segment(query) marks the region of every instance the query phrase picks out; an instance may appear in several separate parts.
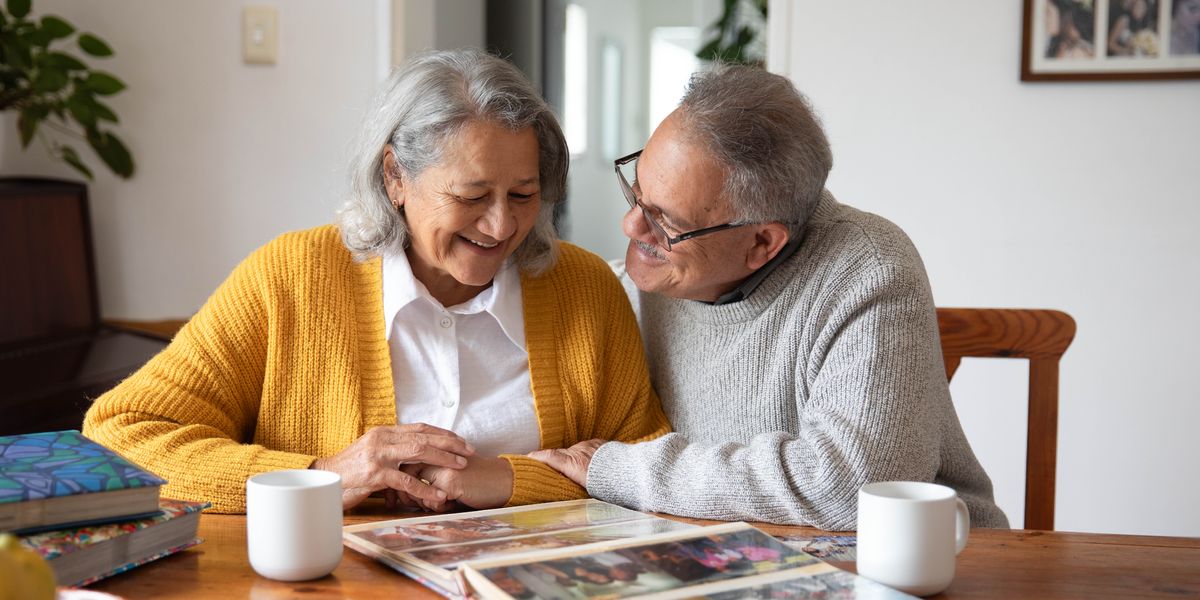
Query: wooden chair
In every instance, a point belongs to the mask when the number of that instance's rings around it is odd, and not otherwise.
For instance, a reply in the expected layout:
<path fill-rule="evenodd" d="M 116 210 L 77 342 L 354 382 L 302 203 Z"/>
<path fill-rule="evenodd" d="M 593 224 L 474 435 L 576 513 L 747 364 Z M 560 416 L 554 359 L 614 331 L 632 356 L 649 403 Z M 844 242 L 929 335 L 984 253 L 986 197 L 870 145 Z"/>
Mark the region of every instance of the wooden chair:
<path fill-rule="evenodd" d="M 952 378 L 963 357 L 1023 358 L 1030 360 L 1027 437 L 1024 529 L 1053 530 L 1054 526 L 1058 404 L 1058 371 L 1060 359 L 1074 338 L 1076 327 L 1074 320 L 1064 312 L 1052 310 L 961 308 L 937 308 L 937 314 L 947 379 Z"/>

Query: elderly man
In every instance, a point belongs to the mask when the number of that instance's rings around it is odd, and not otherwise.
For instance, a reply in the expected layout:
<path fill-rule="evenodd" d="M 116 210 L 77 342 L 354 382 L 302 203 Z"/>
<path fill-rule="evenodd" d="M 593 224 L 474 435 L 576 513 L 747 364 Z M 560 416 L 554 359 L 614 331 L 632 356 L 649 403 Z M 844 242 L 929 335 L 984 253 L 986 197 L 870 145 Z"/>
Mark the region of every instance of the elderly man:
<path fill-rule="evenodd" d="M 631 207 L 622 224 L 630 240 L 623 268 L 617 267 L 639 318 L 654 386 L 677 433 L 636 445 L 596 440 L 532 454 L 582 485 L 595 497 L 635 508 L 703 518 L 807 524 L 834 531 L 856 528 L 856 492 L 863 483 L 887 480 L 931 481 L 953 487 L 968 505 L 974 526 L 1007 527 L 1006 517 L 994 503 L 990 480 L 975 457 L 956 417 L 943 368 L 934 306 L 924 267 L 911 241 L 893 223 L 837 202 L 823 187 L 833 161 L 827 140 L 809 105 L 788 80 L 756 68 L 719 65 L 694 77 L 679 107 L 655 131 L 643 151 L 617 161 L 618 180 Z"/>

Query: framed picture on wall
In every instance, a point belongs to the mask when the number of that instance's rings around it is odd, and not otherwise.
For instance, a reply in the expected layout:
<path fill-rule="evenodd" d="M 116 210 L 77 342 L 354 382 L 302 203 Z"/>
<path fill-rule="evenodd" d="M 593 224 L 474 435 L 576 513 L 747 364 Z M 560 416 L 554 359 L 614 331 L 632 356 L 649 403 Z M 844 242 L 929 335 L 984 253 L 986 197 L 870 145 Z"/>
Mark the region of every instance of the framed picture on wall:
<path fill-rule="evenodd" d="M 1021 80 L 1026 81 L 1200 79 L 1200 0 L 1024 0 Z"/>

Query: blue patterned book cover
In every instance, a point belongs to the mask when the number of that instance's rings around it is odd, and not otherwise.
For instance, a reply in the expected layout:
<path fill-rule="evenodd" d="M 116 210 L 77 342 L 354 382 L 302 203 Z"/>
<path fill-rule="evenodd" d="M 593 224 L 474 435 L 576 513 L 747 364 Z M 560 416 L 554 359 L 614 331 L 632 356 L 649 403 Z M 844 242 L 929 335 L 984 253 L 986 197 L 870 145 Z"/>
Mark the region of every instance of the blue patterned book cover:
<path fill-rule="evenodd" d="M 70 430 L 0 437 L 0 504 L 20 502 L 62 496 L 109 491 L 148 486 L 162 486 L 166 481 L 139 467 L 101 445 L 86 438 L 77 431 Z"/>
<path fill-rule="evenodd" d="M 165 481 L 121 457 L 112 451 L 72 430 L 0 437 L 0 529 L 22 533 L 51 529 L 72 524 L 101 523 L 156 514 L 159 488 Z"/>

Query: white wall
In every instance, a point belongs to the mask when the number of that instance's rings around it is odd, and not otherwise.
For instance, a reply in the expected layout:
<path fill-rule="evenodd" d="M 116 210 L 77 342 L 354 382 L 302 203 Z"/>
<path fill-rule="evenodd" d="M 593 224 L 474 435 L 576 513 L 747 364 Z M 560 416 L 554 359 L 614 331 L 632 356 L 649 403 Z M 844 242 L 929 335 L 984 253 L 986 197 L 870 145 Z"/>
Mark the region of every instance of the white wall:
<path fill-rule="evenodd" d="M 391 0 L 394 22 L 393 41 L 393 58 L 395 63 L 402 62 L 406 56 L 432 49 L 453 49 L 463 47 L 483 48 L 485 39 L 485 0 Z"/>
<path fill-rule="evenodd" d="M 849 3 L 800 0 L 791 7 L 788 72 L 822 114 L 836 157 L 829 187 L 842 201 L 888 217 L 907 231 L 923 254 L 939 306 L 1047 307 L 1065 310 L 1076 318 L 1079 334 L 1061 364 L 1057 529 L 1200 536 L 1200 391 L 1195 384 L 1200 288 L 1200 144 L 1200 81 L 1133 83 L 1020 83 L 1021 2 L 938 0 L 900 3 L 882 0 Z M 965 362 L 952 388 L 964 428 L 997 485 L 997 498 L 1016 526 L 1022 523 L 1025 361 Z"/>
<path fill-rule="evenodd" d="M 110 102 L 123 121 L 117 130 L 133 152 L 139 171 L 131 181 L 121 181 L 108 174 L 98 160 L 91 161 L 98 176 L 90 189 L 102 310 L 106 317 L 146 319 L 187 316 L 196 310 L 236 264 L 252 250 L 282 232 L 330 222 L 344 186 L 348 148 L 381 71 L 379 19 L 388 19 L 386 2 L 303 0 L 268 2 L 161 0 L 108 0 L 101 2 L 38 0 L 36 14 L 57 14 L 107 40 L 117 53 L 112 59 L 91 61 L 125 80 L 129 87 Z M 280 57 L 276 66 L 244 65 L 241 56 L 241 9 L 244 4 L 276 5 L 279 12 Z M 19 151 L 11 114 L 1 121 L 0 174 L 34 174 L 74 177 L 73 172 L 47 158 L 42 150 Z"/>

